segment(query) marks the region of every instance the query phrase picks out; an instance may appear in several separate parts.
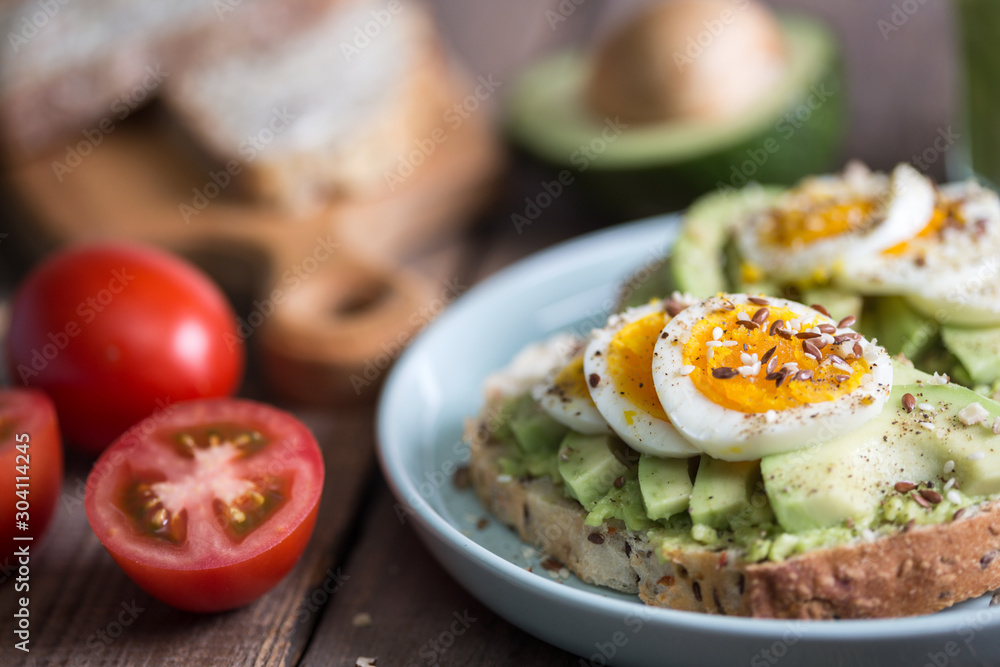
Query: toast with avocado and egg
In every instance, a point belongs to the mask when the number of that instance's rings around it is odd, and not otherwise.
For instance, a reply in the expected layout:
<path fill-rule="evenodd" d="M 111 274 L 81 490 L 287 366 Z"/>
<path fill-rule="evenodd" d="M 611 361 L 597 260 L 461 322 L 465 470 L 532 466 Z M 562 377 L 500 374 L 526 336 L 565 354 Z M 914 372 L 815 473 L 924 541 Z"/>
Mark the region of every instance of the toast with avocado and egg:
<path fill-rule="evenodd" d="M 872 618 L 929 613 L 1000 587 L 1000 414 L 1000 405 L 939 375 L 925 374 L 852 329 L 853 318 L 832 319 L 822 309 L 774 297 L 722 294 L 701 301 L 678 294 L 618 313 L 585 338 L 564 334 L 527 347 L 509 366 L 487 379 L 485 408 L 467 426 L 473 484 L 485 506 L 524 539 L 563 563 L 586 582 L 637 594 L 647 604 L 684 610 L 745 616 L 791 618 Z"/>
<path fill-rule="evenodd" d="M 898 165 L 891 174 L 873 173 L 860 163 L 850 163 L 842 173 L 808 177 L 791 189 L 756 186 L 716 193 L 700 200 L 688 211 L 671 255 L 645 285 L 633 284 L 632 304 L 675 289 L 706 297 L 723 290 L 764 293 L 826 304 L 835 315 L 857 314 L 859 331 L 877 340 L 893 354 L 902 353 L 923 369 L 947 374 L 960 383 L 991 397 L 1000 386 L 1000 206 L 996 193 L 971 180 L 937 186 L 907 164 Z"/>

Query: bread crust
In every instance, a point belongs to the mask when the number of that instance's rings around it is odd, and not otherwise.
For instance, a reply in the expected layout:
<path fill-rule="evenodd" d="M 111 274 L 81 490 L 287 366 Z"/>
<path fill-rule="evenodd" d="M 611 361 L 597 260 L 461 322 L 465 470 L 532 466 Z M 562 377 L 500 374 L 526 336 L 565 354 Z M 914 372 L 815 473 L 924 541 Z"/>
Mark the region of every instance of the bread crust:
<path fill-rule="evenodd" d="M 663 563 L 643 531 L 629 531 L 616 519 L 595 529 L 585 525 L 586 511 L 547 478 L 505 480 L 500 474 L 499 460 L 510 447 L 492 438 L 486 419 L 470 421 L 465 433 L 471 449 L 470 470 L 472 482 L 481 501 L 498 519 L 516 530 L 521 539 L 557 559 L 583 581 L 638 595 L 646 605 L 717 614 L 786 619 L 817 619 L 898 617 L 930 613 L 1000 588 L 1000 500 L 970 509 L 948 524 L 909 527 L 889 536 L 818 549 L 777 562 L 749 563 L 741 560 L 738 551 L 688 547 L 667 552 Z"/>

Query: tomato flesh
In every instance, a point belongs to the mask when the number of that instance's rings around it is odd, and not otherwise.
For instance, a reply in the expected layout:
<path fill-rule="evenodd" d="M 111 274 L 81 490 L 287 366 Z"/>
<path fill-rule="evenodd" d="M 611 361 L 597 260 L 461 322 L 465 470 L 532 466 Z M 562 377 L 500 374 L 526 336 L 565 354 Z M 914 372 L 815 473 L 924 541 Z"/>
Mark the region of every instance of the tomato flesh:
<path fill-rule="evenodd" d="M 237 331 L 235 314 L 221 291 L 210 278 L 185 260 L 155 248 L 135 244 L 103 243 L 73 247 L 46 258 L 19 285 L 12 302 L 7 352 L 10 375 L 17 383 L 43 389 L 54 400 L 67 444 L 96 455 L 131 425 L 166 404 L 189 399 L 232 395 L 240 383 L 244 365 L 244 344 Z"/>
<path fill-rule="evenodd" d="M 32 537 L 35 543 L 43 536 L 55 513 L 62 488 L 64 466 L 61 440 L 54 406 L 49 398 L 38 390 L 4 389 L 0 391 L 0 507 L 3 511 L 0 517 L 0 565 L 4 565 L 24 542 L 16 541 L 14 537 Z"/>
<path fill-rule="evenodd" d="M 313 531 L 324 475 L 321 452 L 309 430 L 293 416 L 270 406 L 241 399 L 203 399 L 171 405 L 156 428 L 132 429 L 101 455 L 88 478 L 86 493 L 87 518 L 101 542 L 128 575 L 147 592 L 175 607 L 201 613 L 240 607 L 254 600 L 278 583 L 296 563 Z"/>

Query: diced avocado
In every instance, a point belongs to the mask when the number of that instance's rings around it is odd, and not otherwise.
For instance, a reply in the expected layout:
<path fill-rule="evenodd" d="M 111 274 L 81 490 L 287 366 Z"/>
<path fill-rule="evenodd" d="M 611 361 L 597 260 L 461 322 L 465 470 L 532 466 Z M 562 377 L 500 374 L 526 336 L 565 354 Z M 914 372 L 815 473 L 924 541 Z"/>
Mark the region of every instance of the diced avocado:
<path fill-rule="evenodd" d="M 902 354 L 911 360 L 917 360 L 938 342 L 939 326 L 937 322 L 918 313 L 900 296 L 875 296 L 866 298 L 861 318 L 863 325 L 861 329 L 868 338 L 877 338 L 879 344 L 885 347 L 890 354 Z"/>
<path fill-rule="evenodd" d="M 559 449 L 559 457 L 558 470 L 570 495 L 581 503 L 588 511 L 593 509 L 594 504 L 612 488 L 616 479 L 624 475 L 628 468 L 616 453 L 616 449 L 622 445 L 612 435 L 583 435 L 570 430 L 565 436 Z"/>
<path fill-rule="evenodd" d="M 720 530 L 735 529 L 748 525 L 768 521 L 772 515 L 761 482 L 760 466 L 758 461 L 731 462 L 714 459 L 706 455 L 702 455 L 690 500 L 690 514 L 694 524 L 706 525 Z"/>
<path fill-rule="evenodd" d="M 1000 327 L 989 327 L 977 328 L 942 325 L 941 332 L 943 343 L 962 365 L 972 383 L 990 385 L 1000 379 Z"/>
<path fill-rule="evenodd" d="M 983 495 L 1000 493 L 1000 438 L 981 424 L 967 426 L 958 419 L 958 412 L 973 402 L 979 402 L 988 413 L 989 426 L 1000 413 L 1000 405 L 958 385 L 925 384 L 895 385 L 888 402 L 879 416 L 857 430 L 816 447 L 764 457 L 761 464 L 765 487 L 779 524 L 787 531 L 798 532 L 852 522 L 857 526 L 868 526 L 873 522 L 884 499 L 898 492 L 894 488 L 897 482 L 930 483 L 939 491 L 952 475 L 965 495 Z M 908 393 L 914 396 L 915 409 L 907 414 L 901 399 Z M 953 471 L 945 473 L 947 461 L 952 461 Z M 924 404 L 933 406 L 933 410 L 921 409 Z"/>
<path fill-rule="evenodd" d="M 650 519 L 657 520 L 666 519 L 688 508 L 693 486 L 690 475 L 688 459 L 664 458 L 641 454 L 638 465 L 638 481 L 646 511 Z"/>
<path fill-rule="evenodd" d="M 529 412 L 520 413 L 510 422 L 509 426 L 520 449 L 525 454 L 554 454 L 569 429 L 553 419 L 539 409 Z"/>
<path fill-rule="evenodd" d="M 596 527 L 602 525 L 606 520 L 614 518 L 622 520 L 628 530 L 647 530 L 657 525 L 647 514 L 644 505 L 636 470 L 633 466 L 624 476 L 620 486 L 612 485 L 611 489 L 596 502 L 585 520 L 587 525 Z"/>
<path fill-rule="evenodd" d="M 671 120 L 641 124 L 595 113 L 583 102 L 594 59 L 582 50 L 561 51 L 532 65 L 513 84 L 506 111 L 506 128 L 515 142 L 559 169 L 569 170 L 588 192 L 609 202 L 614 210 L 633 217 L 675 210 L 690 203 L 691 197 L 714 190 L 732 192 L 749 182 L 793 184 L 805 174 L 827 172 L 833 165 L 847 116 L 838 41 L 822 23 L 805 17 L 781 16 L 780 23 L 788 55 L 788 67 L 780 81 L 748 109 L 722 122 Z M 807 123 L 802 120 L 804 104 L 810 109 Z"/>

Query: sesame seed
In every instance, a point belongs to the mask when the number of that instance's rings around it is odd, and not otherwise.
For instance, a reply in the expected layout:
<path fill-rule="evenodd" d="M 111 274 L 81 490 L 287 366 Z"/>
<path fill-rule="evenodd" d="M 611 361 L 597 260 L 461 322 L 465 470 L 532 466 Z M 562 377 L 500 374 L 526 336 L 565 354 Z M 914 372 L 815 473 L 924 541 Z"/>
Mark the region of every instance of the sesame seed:
<path fill-rule="evenodd" d="M 739 343 L 738 342 L 734 340 L 725 340 L 727 341 L 722 341 L 722 346 L 727 347 L 731 347 L 735 346 Z"/>
<path fill-rule="evenodd" d="M 994 419 L 992 426 L 992 430 L 995 435 L 1000 435 L 1000 415 Z"/>
<path fill-rule="evenodd" d="M 831 345 L 835 343 L 835 337 L 828 333 L 823 333 L 821 339 L 825 345 Z"/>
<path fill-rule="evenodd" d="M 983 460 L 986 456 L 984 452 L 980 451 L 976 451 L 971 453 L 966 458 L 971 461 L 976 461 Z"/>
<path fill-rule="evenodd" d="M 896 492 L 903 493 L 907 493 L 915 489 L 917 485 L 915 483 L 906 481 L 900 481 L 895 483 L 894 488 Z"/>
<path fill-rule="evenodd" d="M 760 297 L 750 296 L 746 299 L 752 304 L 764 306 L 769 305 L 769 301 L 767 299 Z"/>
<path fill-rule="evenodd" d="M 937 428 L 936 427 L 933 423 L 924 421 L 920 421 L 922 422 L 918 422 L 920 426 L 929 431 L 933 431 Z"/>
<path fill-rule="evenodd" d="M 957 480 L 953 477 L 949 479 L 948 480 L 943 487 L 946 492 L 953 488 Z"/>
<path fill-rule="evenodd" d="M 943 470 L 944 474 L 949 474 L 955 470 L 955 464 L 954 460 L 949 460 L 943 465 Z"/>
<path fill-rule="evenodd" d="M 772 409 L 768 409 L 764 414 L 765 422 L 769 424 L 774 423 L 777 419 L 778 416 L 776 411 Z"/>
<path fill-rule="evenodd" d="M 812 304 L 810 307 L 828 317 L 830 317 L 830 314 L 826 308 L 820 304 Z"/>
<path fill-rule="evenodd" d="M 680 375 L 685 376 L 690 374 L 696 368 L 692 365 L 684 365 L 678 371 Z"/>
<path fill-rule="evenodd" d="M 934 406 L 928 403 L 924 402 L 925 403 L 921 403 L 917 406 L 920 410 L 933 412 L 937 409 Z"/>
<path fill-rule="evenodd" d="M 722 346 L 724 342 L 717 340 L 712 340 L 710 341 L 706 341 L 705 345 L 710 348 Z"/>
<path fill-rule="evenodd" d="M 773 374 L 777 367 L 777 356 L 772 356 L 767 362 L 766 370 L 768 374 Z"/>
<path fill-rule="evenodd" d="M 901 402 L 904 410 L 908 413 L 912 412 L 916 403 L 915 397 L 911 393 L 907 393 L 903 395 Z"/>
<path fill-rule="evenodd" d="M 743 351 L 740 356 L 741 362 L 745 365 L 752 364 L 753 362 L 751 355 Z"/>
<path fill-rule="evenodd" d="M 849 315 L 837 322 L 837 328 L 844 328 L 849 327 L 856 323 L 857 319 L 855 315 Z"/>
<path fill-rule="evenodd" d="M 710 347 L 707 351 L 706 355 L 706 359 L 710 361 L 714 358 L 715 351 L 714 348 Z"/>
<path fill-rule="evenodd" d="M 859 357 L 863 357 L 864 352 L 863 348 L 859 342 L 855 342 L 852 349 L 854 356 Z"/>
<path fill-rule="evenodd" d="M 833 367 L 846 373 L 849 375 L 853 372 L 853 369 L 849 366 L 843 363 L 833 363 Z"/>
<path fill-rule="evenodd" d="M 797 331 L 801 328 L 801 321 L 797 319 L 793 319 L 788 323 L 788 327 Z"/>
<path fill-rule="evenodd" d="M 742 311 L 739 311 L 736 316 L 737 320 L 740 321 L 749 321 L 750 319 L 746 312 Z"/>
<path fill-rule="evenodd" d="M 931 384 L 938 385 L 942 385 L 946 384 L 951 380 L 947 374 L 940 374 L 935 372 L 929 382 Z"/>
<path fill-rule="evenodd" d="M 792 370 L 793 371 L 798 370 L 798 363 L 793 361 L 794 362 L 787 362 L 781 367 L 784 369 Z"/>
<path fill-rule="evenodd" d="M 738 374 L 736 370 L 730 367 L 719 367 L 712 370 L 712 376 L 717 379 L 729 379 L 734 377 Z"/>
<path fill-rule="evenodd" d="M 719 341 L 723 334 L 723 330 L 717 326 L 713 328 L 712 334 L 713 340 Z"/>
<path fill-rule="evenodd" d="M 737 371 L 740 375 L 745 377 L 754 374 L 754 367 L 749 365 L 745 365 L 737 368 Z"/>
<path fill-rule="evenodd" d="M 946 498 L 952 503 L 959 506 L 962 502 L 961 494 L 954 490 L 948 490 Z"/>

